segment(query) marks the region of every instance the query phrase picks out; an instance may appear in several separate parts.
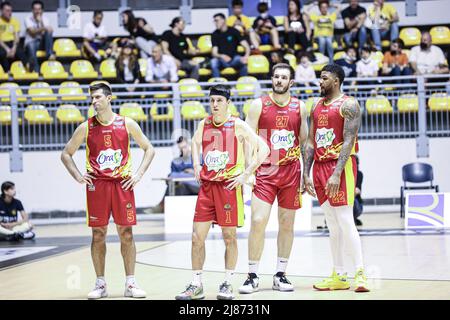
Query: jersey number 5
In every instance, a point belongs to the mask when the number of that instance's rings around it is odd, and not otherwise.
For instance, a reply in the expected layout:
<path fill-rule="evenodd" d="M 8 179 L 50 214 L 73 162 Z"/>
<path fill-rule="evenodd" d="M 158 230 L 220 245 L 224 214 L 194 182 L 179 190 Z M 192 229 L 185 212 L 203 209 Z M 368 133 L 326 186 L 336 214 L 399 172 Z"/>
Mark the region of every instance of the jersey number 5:
<path fill-rule="evenodd" d="M 112 143 L 111 142 L 111 135 L 105 135 L 104 137 L 104 141 L 105 147 L 111 147 Z"/>

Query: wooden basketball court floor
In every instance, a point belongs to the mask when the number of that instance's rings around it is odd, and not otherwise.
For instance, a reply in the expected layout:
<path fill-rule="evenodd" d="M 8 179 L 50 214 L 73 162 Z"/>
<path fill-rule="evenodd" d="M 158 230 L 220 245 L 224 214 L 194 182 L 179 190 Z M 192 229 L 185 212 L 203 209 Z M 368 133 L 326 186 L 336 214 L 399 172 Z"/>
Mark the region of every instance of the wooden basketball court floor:
<path fill-rule="evenodd" d="M 372 291 L 368 293 L 356 293 L 352 291 L 318 292 L 311 289 L 314 283 L 331 272 L 331 257 L 327 233 L 314 228 L 323 223 L 323 215 L 313 215 L 311 232 L 297 232 L 287 272 L 289 278 L 295 286 L 295 292 L 282 293 L 271 290 L 272 277 L 276 264 L 276 234 L 267 232 L 265 248 L 260 265 L 260 291 L 252 295 L 241 295 L 236 291 L 246 278 L 247 266 L 247 233 L 239 234 L 239 254 L 237 272 L 232 282 L 237 299 L 285 300 L 290 299 L 343 299 L 347 300 L 400 299 L 450 299 L 450 232 L 443 230 L 407 231 L 403 229 L 403 221 L 397 213 L 369 213 L 362 216 L 364 224 L 360 229 L 367 274 Z M 0 300 L 19 299 L 84 299 L 94 285 L 95 277 L 90 255 L 90 230 L 85 224 L 42 225 L 35 228 L 37 235 L 36 240 L 13 243 L 0 242 Z M 137 252 L 136 278 L 140 286 L 147 291 L 147 300 L 173 299 L 191 279 L 190 262 L 190 235 L 164 236 L 164 223 L 162 215 L 154 215 L 151 220 L 143 221 L 134 229 Z M 212 235 L 207 239 L 206 260 L 203 279 L 206 299 L 215 299 L 223 274 L 224 264 L 223 260 L 224 246 L 219 235 Z M 119 244 L 115 227 L 112 223 L 109 228 L 106 264 L 106 277 L 110 299 L 122 299 L 125 279 Z"/>

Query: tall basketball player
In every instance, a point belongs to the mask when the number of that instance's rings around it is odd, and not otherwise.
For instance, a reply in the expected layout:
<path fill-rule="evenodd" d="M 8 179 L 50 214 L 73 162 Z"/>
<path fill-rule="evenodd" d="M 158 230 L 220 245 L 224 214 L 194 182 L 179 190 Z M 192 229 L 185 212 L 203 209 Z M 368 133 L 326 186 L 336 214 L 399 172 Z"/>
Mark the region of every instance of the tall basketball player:
<path fill-rule="evenodd" d="M 216 85 L 210 89 L 210 104 L 212 115 L 201 121 L 193 137 L 192 146 L 192 152 L 195 175 L 201 185 L 195 211 L 193 227 L 191 259 L 192 259 L 193 279 L 184 292 L 175 297 L 179 300 L 203 299 L 204 295 L 201 277 L 203 265 L 205 260 L 205 240 L 212 223 L 218 224 L 222 229 L 222 233 L 226 248 L 225 253 L 225 278 L 219 289 L 217 299 L 230 300 L 234 298 L 231 280 L 236 265 L 238 252 L 236 234 L 236 227 L 244 225 L 243 208 L 242 186 L 269 154 L 269 149 L 265 142 L 243 121 L 230 115 L 228 108 L 230 101 L 230 91 L 226 86 Z M 245 169 L 245 159 L 251 159 L 250 164 Z M 200 164 L 200 154 L 202 150 L 203 165 Z M 255 152 L 250 156 L 243 152 Z M 250 147 L 244 149 L 244 143 Z"/>
<path fill-rule="evenodd" d="M 96 299 L 107 297 L 107 291 L 105 277 L 106 236 L 110 216 L 112 212 L 121 243 L 121 251 L 126 272 L 125 297 L 143 298 L 147 295 L 136 283 L 134 274 L 135 270 L 136 250 L 131 227 L 136 224 L 136 213 L 133 189 L 148 168 L 154 156 L 154 149 L 135 121 L 118 115 L 113 112 L 111 106 L 112 90 L 106 83 L 98 83 L 89 87 L 93 106 L 97 114 L 81 124 L 76 130 L 62 152 L 61 159 L 69 172 L 76 181 L 82 184 L 86 184 L 88 225 L 92 228 L 92 234 L 91 255 L 97 277 L 94 290 L 88 294 L 88 299 Z M 130 135 L 144 151 L 144 156 L 137 172 L 133 174 L 131 166 L 130 141 Z M 84 141 L 86 145 L 86 165 L 87 173 L 82 174 L 77 167 L 72 157 Z"/>
<path fill-rule="evenodd" d="M 248 278 L 239 289 L 239 293 L 253 293 L 259 289 L 258 266 L 263 251 L 265 232 L 274 200 L 278 198 L 278 216 L 279 228 L 277 242 L 278 255 L 276 272 L 273 278 L 273 289 L 281 291 L 293 291 L 294 287 L 286 277 L 285 273 L 293 242 L 295 213 L 301 206 L 301 170 L 300 159 L 302 146 L 306 143 L 307 135 L 307 112 L 304 103 L 290 95 L 290 89 L 294 82 L 294 70 L 287 64 L 281 63 L 275 65 L 272 70 L 272 87 L 273 93 L 254 100 L 249 110 L 246 122 L 266 141 L 270 148 L 270 155 L 258 169 L 256 173 L 256 183 L 253 190 L 251 205 L 252 214 L 250 231 L 248 243 L 249 247 L 248 257 L 249 261 L 249 269 Z"/>
<path fill-rule="evenodd" d="M 358 151 L 357 135 L 360 124 L 360 108 L 357 100 L 342 93 L 341 88 L 345 75 L 343 69 L 335 64 L 329 64 L 322 69 L 320 79 L 321 98 L 311 110 L 311 123 L 308 142 L 305 152 L 305 164 L 304 179 L 306 191 L 313 196 L 317 196 L 319 202 L 324 212 L 330 235 L 330 240 L 334 269 L 330 277 L 314 285 L 316 290 L 345 290 L 350 288 L 344 268 L 344 245 L 348 247 L 356 269 L 355 282 L 355 292 L 365 292 L 369 291 L 364 271 L 360 237 L 353 218 L 353 206 L 357 169 L 355 155 Z M 309 176 L 310 170 L 314 160 L 313 181 Z"/>

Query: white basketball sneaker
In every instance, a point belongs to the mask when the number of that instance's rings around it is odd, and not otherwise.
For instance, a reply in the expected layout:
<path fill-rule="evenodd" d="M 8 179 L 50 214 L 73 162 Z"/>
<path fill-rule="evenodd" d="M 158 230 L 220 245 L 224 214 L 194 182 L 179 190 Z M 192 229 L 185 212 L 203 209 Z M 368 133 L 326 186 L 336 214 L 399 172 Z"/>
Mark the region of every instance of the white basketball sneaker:
<path fill-rule="evenodd" d="M 283 273 L 280 272 L 273 276 L 273 285 L 272 289 L 284 292 L 290 291 L 294 291 L 294 287 L 286 277 L 284 273 Z"/>
<path fill-rule="evenodd" d="M 95 286 L 94 290 L 90 292 L 89 293 L 87 297 L 89 299 L 99 299 L 107 297 L 108 295 L 106 288 L 106 282 L 97 280 Z"/>
<path fill-rule="evenodd" d="M 249 274 L 247 279 L 244 283 L 239 289 L 239 293 L 244 294 L 250 294 L 258 291 L 259 289 L 259 278 L 255 275 L 257 274 Z"/>
<path fill-rule="evenodd" d="M 145 298 L 146 296 L 146 292 L 138 287 L 136 283 L 133 282 L 131 283 L 126 284 L 126 286 L 124 294 L 125 297 L 138 298 Z"/>

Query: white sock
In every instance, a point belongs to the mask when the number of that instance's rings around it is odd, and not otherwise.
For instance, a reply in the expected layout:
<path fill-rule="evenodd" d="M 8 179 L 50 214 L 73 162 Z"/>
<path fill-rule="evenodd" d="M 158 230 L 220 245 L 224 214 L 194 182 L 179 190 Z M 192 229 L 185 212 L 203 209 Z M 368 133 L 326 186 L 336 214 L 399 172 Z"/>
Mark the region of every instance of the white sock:
<path fill-rule="evenodd" d="M 101 284 L 106 284 L 105 277 L 103 276 L 99 277 L 96 278 L 96 283 Z"/>
<path fill-rule="evenodd" d="M 288 258 L 277 257 L 277 264 L 276 273 L 280 272 L 285 273 L 287 266 L 288 262 Z"/>
<path fill-rule="evenodd" d="M 136 283 L 135 276 L 133 275 L 128 275 L 130 276 L 126 276 L 126 283 L 127 285 L 131 284 L 135 284 Z"/>
<path fill-rule="evenodd" d="M 200 286 L 202 283 L 201 276 L 202 278 L 202 270 L 194 270 L 193 273 L 193 277 L 192 284 L 198 286 Z"/>
<path fill-rule="evenodd" d="M 343 233 L 341 229 L 336 216 L 337 214 L 334 207 L 331 206 L 327 200 L 321 207 L 324 210 L 327 226 L 329 230 L 329 238 L 332 255 L 333 263 L 333 267 L 336 273 L 340 274 L 344 274 L 344 252 Z"/>
<path fill-rule="evenodd" d="M 225 277 L 224 282 L 231 283 L 232 276 L 234 275 L 234 270 L 232 270 L 226 269 L 225 272 Z"/>
<path fill-rule="evenodd" d="M 259 261 L 249 261 L 249 273 L 252 273 L 257 274 L 259 265 Z"/>
<path fill-rule="evenodd" d="M 363 264 L 362 249 L 360 237 L 354 221 L 353 214 L 353 206 L 341 206 L 335 208 L 336 214 L 337 219 L 342 231 L 345 246 L 349 252 L 354 264 L 355 269 L 363 268 Z"/>

